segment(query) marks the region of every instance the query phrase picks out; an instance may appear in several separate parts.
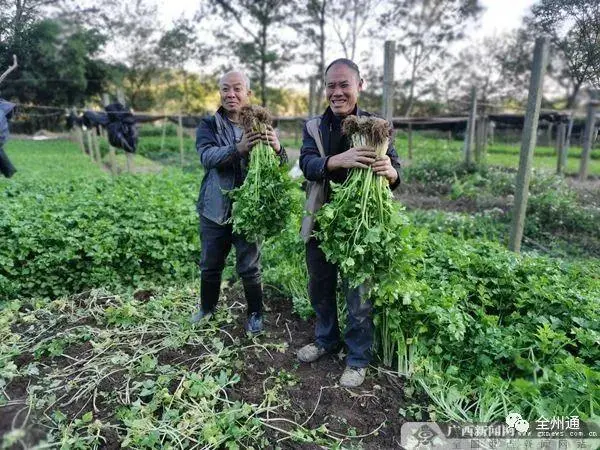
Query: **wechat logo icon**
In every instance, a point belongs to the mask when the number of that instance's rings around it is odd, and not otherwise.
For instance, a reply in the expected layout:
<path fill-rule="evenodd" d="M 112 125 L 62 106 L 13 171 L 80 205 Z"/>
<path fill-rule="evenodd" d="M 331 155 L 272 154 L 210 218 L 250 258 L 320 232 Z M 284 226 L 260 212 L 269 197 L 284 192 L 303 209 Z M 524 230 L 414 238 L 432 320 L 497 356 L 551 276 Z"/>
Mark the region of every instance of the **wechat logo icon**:
<path fill-rule="evenodd" d="M 514 412 L 509 414 L 506 418 L 506 423 L 510 428 L 514 428 L 517 432 L 522 433 L 526 433 L 529 429 L 529 423 L 523 419 L 520 414 Z"/>

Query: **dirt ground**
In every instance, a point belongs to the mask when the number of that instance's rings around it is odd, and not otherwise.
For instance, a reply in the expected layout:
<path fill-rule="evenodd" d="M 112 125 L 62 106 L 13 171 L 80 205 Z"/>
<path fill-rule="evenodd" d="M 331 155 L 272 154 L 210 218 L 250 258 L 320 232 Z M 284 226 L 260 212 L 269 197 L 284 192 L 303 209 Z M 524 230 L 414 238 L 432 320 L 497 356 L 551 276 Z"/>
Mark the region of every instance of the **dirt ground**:
<path fill-rule="evenodd" d="M 282 421 L 275 424 L 281 429 L 292 430 L 291 421 L 310 430 L 325 425 L 329 434 L 341 437 L 351 434 L 357 437 L 343 441 L 348 445 L 354 444 L 366 449 L 391 449 L 400 447 L 400 429 L 405 420 L 402 413 L 407 403 L 404 396 L 402 379 L 381 367 L 370 367 L 365 383 L 358 389 L 346 389 L 339 386 L 338 381 L 344 369 L 344 353 L 326 356 L 313 364 L 301 364 L 295 359 L 297 350 L 313 340 L 314 320 L 304 321 L 292 313 L 291 301 L 278 295 L 273 289 L 265 290 L 265 331 L 253 343 L 281 344 L 283 351 L 261 350 L 253 346 L 252 350 L 242 351 L 241 380 L 227 391 L 230 400 L 242 400 L 251 404 L 260 404 L 264 398 L 264 384 L 275 376 L 287 378 L 289 382 L 283 384 L 277 400 L 286 408 L 279 408 L 276 417 Z M 45 437 L 44 427 L 36 425 L 38 417 L 26 407 L 27 391 L 30 381 L 24 377 L 12 381 L 5 390 L 12 403 L 0 409 L 0 438 L 23 422 L 27 414 L 31 414 L 25 442 L 29 445 L 34 445 Z M 241 288 L 235 287 L 227 291 L 226 301 L 236 320 L 221 327 L 223 334 L 230 337 L 232 345 L 245 345 L 253 342 L 246 336 L 243 328 L 245 317 L 245 305 Z M 176 350 L 165 351 L 159 355 L 160 364 L 179 364 L 198 355 L 200 348 L 185 346 Z M 282 433 L 266 428 L 266 434 L 270 441 L 285 449 L 302 449 L 323 448 L 317 445 L 299 444 Z M 115 423 L 114 413 L 100 395 L 95 401 L 98 412 L 94 417 Z M 74 403 L 61 410 L 71 419 L 80 416 L 87 406 L 82 403 Z M 120 449 L 120 439 L 116 433 L 109 432 L 105 435 L 106 443 L 102 449 Z M 89 342 L 68 348 L 65 354 L 82 355 L 92 351 Z M 22 354 L 15 362 L 20 369 L 25 367 L 34 359 L 32 354 Z M 60 356 L 51 360 L 43 358 L 38 361 L 42 364 L 67 365 L 68 361 Z M 111 385 L 118 385 L 118 380 L 105 379 L 99 391 L 111 391 Z M 141 301 L 153 293 L 137 292 L 136 298 Z M 75 323 L 65 323 L 64 328 L 73 327 Z"/>
<path fill-rule="evenodd" d="M 244 358 L 244 371 L 241 382 L 238 386 L 241 397 L 250 402 L 257 402 L 262 393 L 261 381 L 266 368 L 272 368 L 277 372 L 284 370 L 296 376 L 297 384 L 285 387 L 285 395 L 291 402 L 286 415 L 297 423 L 306 423 L 307 427 L 314 428 L 326 423 L 329 430 L 345 435 L 349 428 L 354 428 L 357 435 L 370 435 L 362 440 L 363 448 L 372 449 L 400 448 L 400 429 L 405 420 L 400 413 L 400 409 L 405 407 L 406 402 L 403 391 L 403 382 L 400 378 L 374 366 L 370 368 L 365 383 L 358 389 L 347 389 L 339 386 L 338 381 L 345 367 L 343 349 L 339 354 L 327 355 L 313 364 L 302 364 L 297 361 L 295 354 L 303 346 L 314 340 L 314 320 L 303 321 L 291 313 L 291 302 L 271 294 L 266 304 L 269 309 L 266 324 L 266 339 L 278 342 L 285 342 L 289 345 L 285 353 L 272 352 L 270 353 L 246 354 Z M 300 448 L 297 443 L 289 442 L 283 448 Z M 235 327 L 238 332 L 243 328 L 241 322 Z"/>

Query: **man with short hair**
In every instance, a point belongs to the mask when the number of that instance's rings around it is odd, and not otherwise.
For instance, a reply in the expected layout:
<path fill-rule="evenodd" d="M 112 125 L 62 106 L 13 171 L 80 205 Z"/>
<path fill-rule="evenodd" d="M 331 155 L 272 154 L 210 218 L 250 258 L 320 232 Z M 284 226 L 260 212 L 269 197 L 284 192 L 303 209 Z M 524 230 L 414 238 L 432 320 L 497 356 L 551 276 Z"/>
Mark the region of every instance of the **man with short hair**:
<path fill-rule="evenodd" d="M 388 180 L 391 189 L 395 189 L 400 183 L 400 164 L 391 138 L 386 157 L 378 159 L 373 148 L 352 146 L 349 137 L 342 135 L 341 126 L 342 120 L 349 115 L 368 116 L 372 114 L 357 108 L 358 97 L 363 85 L 359 69 L 355 63 L 347 59 L 339 59 L 332 62 L 325 71 L 326 94 L 329 105 L 322 116 L 308 120 L 303 129 L 303 141 L 300 157 L 300 166 L 306 179 L 314 183 L 324 181 L 324 199 L 328 202 L 331 191 L 330 182 L 343 183 L 352 168 L 368 169 Z M 303 234 L 306 244 L 306 254 L 309 277 L 309 296 L 316 315 L 315 342 L 305 346 L 298 351 L 298 359 L 303 362 L 314 362 L 326 353 L 334 352 L 339 348 L 340 340 L 336 298 L 338 267 L 328 262 L 316 239 L 312 234 L 312 223 L 306 230 L 303 223 Z M 365 296 L 365 289 L 363 285 L 350 290 L 347 279 L 343 281 L 348 314 L 348 322 L 345 333 L 345 342 L 348 348 L 346 368 L 340 380 L 341 385 L 347 387 L 359 387 L 365 379 L 367 365 L 371 362 L 374 328 L 371 302 Z"/>
<path fill-rule="evenodd" d="M 236 250 L 236 270 L 242 281 L 248 306 L 248 316 L 245 329 L 251 333 L 257 333 L 263 330 L 262 303 L 262 288 L 260 268 L 260 250 L 257 242 L 248 242 L 243 236 L 233 233 L 232 225 L 229 221 L 231 214 L 231 199 L 222 191 L 229 191 L 242 185 L 247 173 L 249 156 L 253 146 L 262 140 L 270 145 L 283 161 L 287 158 L 275 132 L 271 127 L 264 133 L 253 132 L 245 133 L 240 124 L 240 112 L 243 107 L 250 104 L 251 93 L 249 78 L 240 71 L 232 71 L 223 75 L 219 81 L 221 105 L 214 116 L 203 119 L 197 131 L 196 147 L 205 172 L 201 185 L 197 208 L 200 218 L 201 256 L 200 260 L 201 280 L 200 304 L 198 310 L 191 319 L 194 324 L 204 318 L 211 318 L 219 300 L 222 272 L 232 244 Z"/>

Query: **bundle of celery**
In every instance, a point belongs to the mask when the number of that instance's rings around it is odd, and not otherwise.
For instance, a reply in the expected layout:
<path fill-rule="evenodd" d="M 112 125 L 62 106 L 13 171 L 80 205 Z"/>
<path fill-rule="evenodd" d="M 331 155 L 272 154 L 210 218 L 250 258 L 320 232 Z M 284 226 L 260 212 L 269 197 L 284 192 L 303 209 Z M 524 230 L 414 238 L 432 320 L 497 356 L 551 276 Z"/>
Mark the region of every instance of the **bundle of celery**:
<path fill-rule="evenodd" d="M 273 149 L 268 143 L 261 141 L 251 149 L 247 176 L 242 186 L 229 192 L 233 202 L 232 218 L 234 232 L 244 235 L 248 240 L 255 241 L 279 234 L 287 226 L 292 210 L 292 191 L 295 183 L 290 179 Z M 265 133 L 272 122 L 271 115 L 267 109 L 257 106 L 247 106 L 242 109 L 241 118 L 245 133 L 256 132 Z"/>
<path fill-rule="evenodd" d="M 329 261 L 339 265 L 342 274 L 354 288 L 366 282 L 369 288 L 376 286 L 391 275 L 405 272 L 406 268 L 401 262 L 407 250 L 406 241 L 403 237 L 408 232 L 405 228 L 406 219 L 401 214 L 401 207 L 393 200 L 387 179 L 375 174 L 372 169 L 353 168 L 343 185 L 333 185 L 332 201 L 321 208 L 317 215 L 317 230 L 315 234 L 320 241 L 320 246 Z M 386 157 L 390 134 L 388 122 L 380 118 L 348 116 L 342 124 L 343 133 L 351 137 L 352 147 L 365 146 L 374 148 L 378 158 Z"/>

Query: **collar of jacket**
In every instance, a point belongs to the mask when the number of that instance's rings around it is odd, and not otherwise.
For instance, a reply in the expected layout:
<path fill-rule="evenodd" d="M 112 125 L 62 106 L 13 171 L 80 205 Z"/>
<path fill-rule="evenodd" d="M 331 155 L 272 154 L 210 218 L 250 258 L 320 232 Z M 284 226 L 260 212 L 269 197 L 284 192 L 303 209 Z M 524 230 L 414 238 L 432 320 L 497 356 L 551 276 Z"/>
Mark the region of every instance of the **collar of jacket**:
<path fill-rule="evenodd" d="M 330 145 L 331 125 L 334 114 L 329 106 L 327 108 L 321 117 L 320 129 L 322 138 L 325 148 L 326 155 L 330 150 Z M 367 116 L 371 115 L 371 114 L 359 108 L 356 104 L 354 109 L 350 115 L 363 116 Z"/>
<path fill-rule="evenodd" d="M 331 122 L 334 116 L 334 114 L 329 106 L 328 106 L 322 115 L 322 122 L 327 122 L 327 123 Z M 360 116 L 367 115 L 369 114 L 359 108 L 357 104 L 349 115 L 353 115 Z"/>
<path fill-rule="evenodd" d="M 235 143 L 235 133 L 233 128 L 233 124 L 228 118 L 225 110 L 221 105 L 217 110 L 214 116 L 217 134 L 224 136 L 228 139 L 230 145 Z"/>

